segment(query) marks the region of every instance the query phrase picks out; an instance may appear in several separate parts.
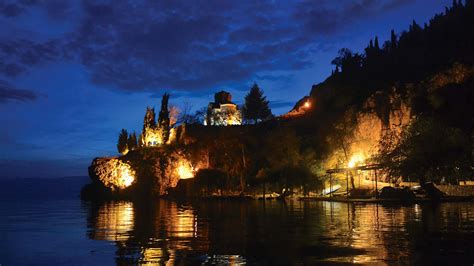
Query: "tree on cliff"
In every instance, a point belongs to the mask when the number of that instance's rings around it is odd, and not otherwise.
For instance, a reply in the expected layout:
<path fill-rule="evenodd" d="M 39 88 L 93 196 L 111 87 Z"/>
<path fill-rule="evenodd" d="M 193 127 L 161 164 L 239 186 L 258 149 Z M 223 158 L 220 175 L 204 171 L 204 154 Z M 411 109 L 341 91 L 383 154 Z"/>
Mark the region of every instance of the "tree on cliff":
<path fill-rule="evenodd" d="M 170 113 L 168 107 L 168 103 L 170 95 L 167 93 L 165 93 L 162 98 L 161 107 L 160 112 L 158 118 L 158 128 L 161 129 L 163 143 L 167 143 L 170 133 Z"/>
<path fill-rule="evenodd" d="M 243 114 L 244 120 L 249 121 L 253 121 L 256 125 L 259 120 L 263 120 L 268 119 L 272 117 L 272 113 L 269 107 L 269 102 L 263 94 L 263 92 L 255 82 L 254 84 L 245 98 L 245 103 L 243 107 Z"/>
<path fill-rule="evenodd" d="M 168 126 L 171 128 L 175 127 L 178 123 L 180 115 L 182 111 L 181 110 L 178 106 L 172 105 L 170 105 L 168 110 L 169 110 L 170 125 Z"/>
<path fill-rule="evenodd" d="M 135 150 L 138 146 L 138 142 L 137 137 L 135 132 L 133 132 L 133 133 L 129 135 L 127 142 L 127 146 L 129 150 Z"/>
<path fill-rule="evenodd" d="M 156 125 L 155 117 L 156 117 L 154 108 L 148 107 L 147 106 L 146 113 L 144 118 L 143 131 L 144 131 L 149 128 L 154 128 Z"/>
<path fill-rule="evenodd" d="M 118 152 L 122 154 L 126 154 L 128 151 L 128 133 L 126 129 L 122 129 L 119 135 L 117 146 Z"/>
<path fill-rule="evenodd" d="M 351 73 L 351 74 L 355 72 L 362 67 L 362 62 L 363 58 L 360 54 L 356 53 L 355 54 L 350 50 L 346 48 L 344 48 L 339 50 L 338 55 L 337 57 L 333 59 L 331 63 L 337 67 L 340 68 L 342 73 Z M 374 49 L 378 49 L 378 39 L 376 39 L 376 44 Z"/>

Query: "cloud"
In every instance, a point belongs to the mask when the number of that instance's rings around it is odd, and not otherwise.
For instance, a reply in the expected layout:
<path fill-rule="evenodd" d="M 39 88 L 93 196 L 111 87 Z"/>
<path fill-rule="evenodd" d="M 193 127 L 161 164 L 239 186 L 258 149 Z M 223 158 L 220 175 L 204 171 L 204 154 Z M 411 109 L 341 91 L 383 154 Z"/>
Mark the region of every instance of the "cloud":
<path fill-rule="evenodd" d="M 16 88 L 9 83 L 3 80 L 0 80 L 0 103 L 4 103 L 8 101 L 21 101 L 19 102 L 33 101 L 37 99 L 38 95 L 34 92 L 29 90 L 21 89 Z"/>
<path fill-rule="evenodd" d="M 283 107 L 287 107 L 289 111 L 294 105 L 295 104 L 294 101 L 289 101 L 277 100 L 275 101 L 270 101 L 270 104 L 269 104 L 272 109 L 282 108 Z"/>
<path fill-rule="evenodd" d="M 54 20 L 74 18 L 74 27 L 61 38 L 40 42 L 22 39 L 0 40 L 0 74 L 14 78 L 36 65 L 57 60 L 78 60 L 86 67 L 94 84 L 132 92 L 166 90 L 199 90 L 239 81 L 255 79 L 264 72 L 298 70 L 308 68 L 313 64 L 315 52 L 322 49 L 320 39 L 337 34 L 354 22 L 387 9 L 395 8 L 404 4 L 404 0 L 364 0 L 348 1 L 336 6 L 333 1 L 276 2 L 272 1 L 192 1 L 132 2 L 126 1 L 114 2 L 85 0 L 80 2 L 47 2 L 25 1 L 31 4 L 12 4 L 16 7 L 0 6 L 3 16 L 14 17 L 26 12 L 33 3 L 44 10 Z M 75 10 L 76 15 L 70 16 L 71 10 Z"/>
<path fill-rule="evenodd" d="M 15 17 L 24 12 L 25 9 L 21 4 L 17 3 L 9 3 L 5 1 L 6 2 L 1 1 L 3 2 L 0 2 L 0 13 L 5 16 L 8 17 Z"/>
<path fill-rule="evenodd" d="M 387 11 L 398 8 L 411 2 L 408 0 L 363 0 L 347 1 L 342 5 L 338 2 L 323 1 L 318 4 L 308 0 L 299 3 L 296 11 L 294 14 L 294 19 L 303 21 L 303 25 L 309 34 L 320 34 L 326 36 L 338 33 L 351 26 L 353 23 L 371 16 L 380 15 Z"/>
<path fill-rule="evenodd" d="M 14 77 L 24 72 L 31 67 L 43 63 L 61 59 L 62 57 L 60 40 L 49 40 L 45 42 L 36 42 L 31 40 L 19 39 L 0 39 L 0 72 L 9 77 Z"/>
<path fill-rule="evenodd" d="M 283 82 L 289 82 L 293 77 L 293 75 L 287 74 L 263 74 L 261 75 L 257 75 L 255 76 L 257 80 L 278 81 Z"/>
<path fill-rule="evenodd" d="M 409 4 L 413 1 L 411 0 L 393 0 L 386 2 L 383 6 L 383 10 L 388 10 L 395 9 Z"/>

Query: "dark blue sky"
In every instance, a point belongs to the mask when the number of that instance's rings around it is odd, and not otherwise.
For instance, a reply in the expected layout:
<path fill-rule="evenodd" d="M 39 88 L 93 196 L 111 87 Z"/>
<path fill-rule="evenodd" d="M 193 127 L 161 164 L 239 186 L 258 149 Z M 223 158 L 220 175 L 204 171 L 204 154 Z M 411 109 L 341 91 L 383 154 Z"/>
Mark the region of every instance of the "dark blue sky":
<path fill-rule="evenodd" d="M 87 166 L 95 156 L 116 155 L 116 140 L 120 128 L 140 131 L 146 105 L 159 107 L 161 94 L 166 91 L 171 92 L 171 104 L 181 106 L 187 102 L 195 109 L 205 106 L 212 98 L 214 92 L 223 89 L 231 92 L 235 101 L 240 103 L 253 82 L 257 82 L 270 100 L 274 113 L 280 114 L 289 110 L 298 99 L 309 93 L 311 85 L 323 81 L 332 70 L 330 62 L 340 48 L 347 47 L 356 52 L 362 51 L 370 39 L 377 35 L 382 43 L 387 39 L 392 28 L 399 32 L 407 28 L 413 19 L 422 24 L 453 1 L 447 0 L 421 0 L 287 1 L 163 1 L 159 3 L 130 1 L 86 1 L 38 0 L 6 1 L 0 0 L 0 172 L 0 177 L 54 177 L 87 174 Z"/>

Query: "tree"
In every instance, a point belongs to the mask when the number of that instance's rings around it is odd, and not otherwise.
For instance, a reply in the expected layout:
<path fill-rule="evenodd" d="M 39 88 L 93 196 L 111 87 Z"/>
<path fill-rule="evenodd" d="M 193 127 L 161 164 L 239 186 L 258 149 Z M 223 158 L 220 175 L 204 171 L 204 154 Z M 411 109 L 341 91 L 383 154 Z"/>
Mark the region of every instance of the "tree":
<path fill-rule="evenodd" d="M 119 135 L 117 146 L 118 152 L 122 154 L 123 155 L 127 153 L 128 151 L 128 144 L 127 146 L 128 138 L 128 133 L 126 129 L 122 129 Z"/>
<path fill-rule="evenodd" d="M 391 36 L 390 45 L 392 53 L 396 48 L 397 44 L 397 37 L 394 30 L 392 28 L 391 32 Z"/>
<path fill-rule="evenodd" d="M 135 132 L 133 132 L 133 133 L 129 135 L 127 142 L 127 146 L 129 151 L 134 150 L 138 147 L 138 142 L 137 137 Z"/>
<path fill-rule="evenodd" d="M 216 169 L 201 169 L 196 172 L 194 179 L 195 181 L 195 189 L 199 191 L 201 195 L 208 196 L 217 191 L 225 189 L 225 179 L 226 173 L 220 170 Z"/>
<path fill-rule="evenodd" d="M 171 128 L 175 127 L 178 123 L 181 112 L 180 108 L 174 105 L 170 105 L 169 108 L 170 125 L 170 129 Z"/>
<path fill-rule="evenodd" d="M 379 50 L 380 50 L 379 41 L 378 42 L 378 38 L 376 35 L 374 43 L 374 49 Z"/>
<path fill-rule="evenodd" d="M 245 98 L 245 103 L 243 107 L 243 116 L 245 120 L 250 121 L 254 121 L 255 124 L 258 123 L 258 120 L 263 120 L 268 119 L 272 117 L 272 113 L 269 107 L 269 102 L 263 94 L 263 92 L 255 82 L 254 84 Z"/>
<path fill-rule="evenodd" d="M 295 168 L 300 165 L 302 157 L 300 152 L 301 144 L 300 138 L 296 135 L 295 131 L 289 128 L 282 128 L 270 133 L 269 133 L 265 140 L 264 144 L 262 148 L 263 156 L 265 158 L 268 169 L 269 178 L 280 184 L 280 189 L 292 187 L 293 180 L 291 180 L 294 176 L 292 173 L 291 169 Z"/>
<path fill-rule="evenodd" d="M 338 68 L 341 67 L 341 72 L 346 74 L 350 74 L 354 75 L 361 67 L 362 66 L 363 58 L 360 54 L 356 53 L 354 55 L 350 49 L 344 48 L 340 50 L 339 49 L 338 56 L 330 62 Z M 376 38 L 375 41 L 375 45 L 374 49 L 378 51 L 379 50 L 378 45 L 378 38 Z"/>
<path fill-rule="evenodd" d="M 170 95 L 167 93 L 165 93 L 162 98 L 161 107 L 160 112 L 158 118 L 158 126 L 159 128 L 162 132 L 162 139 L 163 143 L 167 143 L 170 133 L 170 113 L 168 107 L 168 103 Z"/>
<path fill-rule="evenodd" d="M 191 117 L 189 124 L 197 123 L 198 124 L 203 124 L 206 117 L 208 107 L 203 107 L 200 109 L 196 110 L 196 112 Z"/>
<path fill-rule="evenodd" d="M 155 116 L 155 112 L 154 108 L 148 107 L 147 106 L 146 113 L 144 118 L 143 131 L 144 131 L 149 128 L 154 128 L 156 125 Z"/>
<path fill-rule="evenodd" d="M 193 117 L 191 113 L 192 105 L 188 102 L 184 102 L 180 109 L 180 111 L 177 117 L 177 124 L 191 124 L 193 119 Z"/>
<path fill-rule="evenodd" d="M 387 169 L 388 175 L 395 178 L 402 177 L 419 181 L 423 187 L 428 181 L 437 182 L 445 181 L 451 183 L 457 183 L 457 180 L 470 176 L 470 147 L 468 137 L 460 129 L 448 127 L 431 118 L 419 117 L 413 121 L 411 125 L 404 129 L 399 139 L 385 142 L 381 146 L 380 155 L 378 159 Z"/>

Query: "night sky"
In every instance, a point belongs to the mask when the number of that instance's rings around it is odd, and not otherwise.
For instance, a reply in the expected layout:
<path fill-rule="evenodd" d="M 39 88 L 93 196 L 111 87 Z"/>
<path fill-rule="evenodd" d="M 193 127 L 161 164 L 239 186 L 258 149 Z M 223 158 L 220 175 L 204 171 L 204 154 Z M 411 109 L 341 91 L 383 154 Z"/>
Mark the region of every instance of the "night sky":
<path fill-rule="evenodd" d="M 31 177 L 52 177 L 87 175 L 87 166 L 95 156 L 117 155 L 116 142 L 120 128 L 140 132 L 146 105 L 159 107 L 162 93 L 166 91 L 171 93 L 170 103 L 179 107 L 187 103 L 197 110 L 213 99 L 214 92 L 224 89 L 232 93 L 234 102 L 240 104 L 253 82 L 257 82 L 270 100 L 273 113 L 278 114 L 287 113 L 298 99 L 308 94 L 313 84 L 323 81 L 333 69 L 330 63 L 340 48 L 346 47 L 359 53 L 376 34 L 381 43 L 387 39 L 392 28 L 398 33 L 406 29 L 414 18 L 421 26 L 436 13 L 442 12 L 452 1 L 433 0 L 287 1 L 167 1 L 139 3 L 135 1 L 100 1 L 26 0 L 17 2 L 0 0 L 0 178 Z"/>

